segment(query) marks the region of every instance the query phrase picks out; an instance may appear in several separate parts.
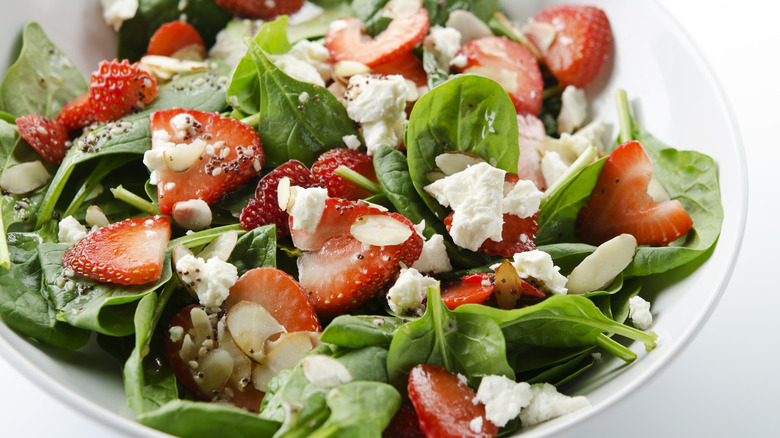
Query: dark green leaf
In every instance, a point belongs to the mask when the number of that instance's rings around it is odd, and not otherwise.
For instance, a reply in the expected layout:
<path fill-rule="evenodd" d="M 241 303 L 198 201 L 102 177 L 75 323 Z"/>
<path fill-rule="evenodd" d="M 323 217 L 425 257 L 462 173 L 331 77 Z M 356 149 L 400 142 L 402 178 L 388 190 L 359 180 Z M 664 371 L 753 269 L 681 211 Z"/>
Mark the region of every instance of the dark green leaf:
<path fill-rule="evenodd" d="M 385 316 L 359 315 L 340 315 L 330 322 L 321 335 L 321 340 L 327 343 L 349 348 L 359 348 L 367 346 L 377 346 L 385 348 L 389 347 L 394 334 L 403 321 L 401 318 Z"/>
<path fill-rule="evenodd" d="M 432 25 L 445 25 L 451 12 L 460 9 L 471 12 L 486 23 L 494 13 L 498 11 L 499 1 L 495 0 L 424 0 L 423 5 L 429 12 L 429 20 Z"/>
<path fill-rule="evenodd" d="M 311 438 L 324 438 L 328 437 L 347 438 L 364 438 L 373 437 L 380 438 L 384 430 L 400 407 L 401 397 L 396 389 L 385 383 L 358 381 L 354 381 L 338 387 L 328 393 L 326 400 L 327 404 L 331 411 L 330 416 L 324 424 L 311 434 Z"/>
<path fill-rule="evenodd" d="M 238 269 L 238 276 L 242 275 L 249 270 L 258 267 L 276 267 L 276 230 L 274 225 L 269 225 L 256 228 L 246 233 L 239 238 L 228 261 Z"/>

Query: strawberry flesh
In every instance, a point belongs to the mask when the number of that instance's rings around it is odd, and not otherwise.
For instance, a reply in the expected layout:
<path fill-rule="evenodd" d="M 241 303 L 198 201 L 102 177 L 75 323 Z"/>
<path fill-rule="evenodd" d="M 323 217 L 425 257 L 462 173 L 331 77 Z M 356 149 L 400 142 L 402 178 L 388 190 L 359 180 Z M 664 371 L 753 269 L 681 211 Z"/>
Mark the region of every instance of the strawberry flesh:
<path fill-rule="evenodd" d="M 63 125 L 56 120 L 37 114 L 30 114 L 16 118 L 16 124 L 22 138 L 30 144 L 41 156 L 46 161 L 51 164 L 60 164 L 64 158 L 69 147 L 69 139 L 67 131 Z"/>
<path fill-rule="evenodd" d="M 206 55 L 206 47 L 199 33 L 191 24 L 180 21 L 173 21 L 161 25 L 154 33 L 150 39 L 147 49 L 147 55 L 174 56 L 179 52 L 185 50 L 191 50 L 200 55 L 200 59 L 204 59 Z"/>
<path fill-rule="evenodd" d="M 481 304 L 488 300 L 492 294 L 494 290 L 495 275 L 490 273 L 478 273 L 464 276 L 458 281 L 444 286 L 441 292 L 441 297 L 445 305 L 452 310 L 463 304 Z"/>
<path fill-rule="evenodd" d="M 271 19 L 277 16 L 294 13 L 300 9 L 303 4 L 303 0 L 215 0 L 215 3 L 224 10 L 242 17 L 258 19 Z"/>
<path fill-rule="evenodd" d="M 159 279 L 162 273 L 163 259 L 171 233 L 170 219 L 159 216 L 129 219 L 102 227 L 92 232 L 65 251 L 62 268 L 72 269 L 76 275 L 93 279 L 98 281 L 128 285 L 145 284 Z"/>
<path fill-rule="evenodd" d="M 589 199 L 578 214 L 576 225 L 577 235 L 583 242 L 598 245 L 623 233 L 632 234 L 637 240 L 637 245 L 667 245 L 687 233 L 692 227 L 693 221 L 680 202 L 676 200 L 655 202 L 646 190 L 653 174 L 653 163 L 642 145 L 635 141 L 630 141 L 617 146 L 607 159 Z"/>
<path fill-rule="evenodd" d="M 365 153 L 347 148 L 334 148 L 323 153 L 312 166 L 311 172 L 319 181 L 320 185 L 326 188 L 330 197 L 341 198 L 354 201 L 369 197 L 371 193 L 335 173 L 336 169 L 342 165 L 358 173 L 376 183 L 377 179 L 374 168 L 372 158 Z"/>
<path fill-rule="evenodd" d="M 425 438 L 425 436 L 420 428 L 418 417 L 411 402 L 408 401 L 401 404 L 401 406 L 390 422 L 390 423 L 383 433 L 383 438 Z"/>

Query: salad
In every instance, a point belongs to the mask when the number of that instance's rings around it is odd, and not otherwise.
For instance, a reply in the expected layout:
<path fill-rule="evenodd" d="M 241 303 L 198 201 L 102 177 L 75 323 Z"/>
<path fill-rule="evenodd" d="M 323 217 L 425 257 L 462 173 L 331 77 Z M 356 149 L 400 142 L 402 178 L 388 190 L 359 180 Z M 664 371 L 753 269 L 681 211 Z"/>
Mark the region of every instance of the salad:
<path fill-rule="evenodd" d="M 639 297 L 644 279 L 702 258 L 717 240 L 723 216 L 714 161 L 701 153 L 670 149 L 632 120 L 625 92 L 617 95 L 619 139 L 605 140 L 605 123 L 587 114 L 585 87 L 607 76 L 612 37 L 606 15 L 595 7 L 560 7 L 508 21 L 495 2 L 359 1 L 261 2 L 189 1 L 105 2 L 107 20 L 119 30 L 118 61 L 101 62 L 88 81 L 34 22 L 25 27 L 22 52 L 0 85 L 0 132 L 3 240 L 0 245 L 0 315 L 9 327 L 43 344 L 77 351 L 92 338 L 120 362 L 128 403 L 141 423 L 180 436 L 204 436 L 216 431 L 235 435 L 294 436 L 489 436 L 516 431 L 588 405 L 586 398 L 564 396 L 567 382 L 588 371 L 605 353 L 630 363 L 637 355 L 620 342 L 640 341 L 649 351 L 656 345 L 648 303 Z M 568 56 L 579 47 L 591 47 L 581 58 Z"/>

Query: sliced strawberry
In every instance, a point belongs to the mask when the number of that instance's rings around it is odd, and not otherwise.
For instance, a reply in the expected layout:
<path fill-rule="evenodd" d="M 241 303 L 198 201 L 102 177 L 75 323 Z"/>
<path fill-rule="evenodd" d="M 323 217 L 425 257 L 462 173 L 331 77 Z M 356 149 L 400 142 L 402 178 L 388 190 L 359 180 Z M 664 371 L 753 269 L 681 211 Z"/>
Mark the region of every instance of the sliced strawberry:
<path fill-rule="evenodd" d="M 206 146 L 199 158 L 188 169 L 176 172 L 167 163 L 155 166 L 158 182 L 158 204 L 162 214 L 171 214 L 174 205 L 178 202 L 194 199 L 201 199 L 209 204 L 213 204 L 229 193 L 248 181 L 260 172 L 264 161 L 264 157 L 259 136 L 253 128 L 235 119 L 221 116 L 219 114 L 182 109 L 171 109 L 152 112 L 150 116 L 152 136 L 152 152 L 164 150 L 174 144 L 179 148 L 183 144 L 192 145 L 202 141 Z M 172 125 L 172 120 L 178 116 L 180 121 L 185 115 L 191 122 L 187 129 L 181 130 Z M 159 131 L 166 131 L 163 135 Z"/>
<path fill-rule="evenodd" d="M 420 426 L 426 437 L 448 438 L 483 437 L 492 437 L 498 434 L 498 427 L 485 418 L 485 408 L 483 404 L 476 401 L 476 392 L 469 387 L 464 379 L 439 366 L 422 364 L 415 366 L 410 373 L 408 383 L 408 393 L 419 418 Z"/>
<path fill-rule="evenodd" d="M 372 72 L 376 74 L 386 75 L 401 75 L 405 78 L 414 82 L 419 87 L 427 85 L 427 75 L 425 71 L 421 60 L 411 52 L 410 52 L 385 63 L 374 66 Z"/>
<path fill-rule="evenodd" d="M 427 33 L 429 26 L 427 9 L 419 8 L 416 12 L 403 15 L 392 20 L 387 29 L 382 32 L 374 38 L 365 35 L 362 30 L 363 24 L 359 19 L 351 17 L 342 18 L 332 23 L 325 36 L 325 44 L 335 61 L 355 61 L 371 67 L 386 63 L 410 53 L 412 49 L 421 43 Z"/>
<path fill-rule="evenodd" d="M 602 9 L 591 6 L 552 6 L 542 11 L 532 18 L 532 22 L 549 24 L 555 31 L 555 37 L 549 47 L 538 34 L 532 31 L 526 32 L 526 36 L 539 50 L 546 65 L 562 86 L 572 85 L 579 88 L 583 88 L 594 80 L 612 52 L 613 39 L 608 18 Z"/>
<path fill-rule="evenodd" d="M 538 224 L 538 213 L 527 218 L 520 218 L 516 215 L 508 214 L 503 214 L 502 239 L 499 243 L 491 239 L 486 240 L 479 248 L 479 252 L 485 252 L 493 256 L 510 257 L 517 253 L 535 249 L 535 235 L 539 231 Z M 444 220 L 444 224 L 448 231 L 451 227 L 454 213 L 450 213 Z"/>
<path fill-rule="evenodd" d="M 411 222 L 399 215 L 383 212 L 377 209 L 330 197 L 325 204 L 325 209 L 315 232 L 311 233 L 301 230 L 292 230 L 292 238 L 296 247 L 306 250 L 298 259 L 298 266 L 300 283 L 311 294 L 317 313 L 323 317 L 333 317 L 356 308 L 377 294 L 400 270 L 400 263 L 411 265 L 419 256 L 422 250 L 423 239 L 413 229 Z M 409 227 L 412 233 L 402 244 L 377 246 L 365 244 L 353 237 L 350 230 L 355 221 L 367 215 L 385 215 L 393 217 Z"/>
<path fill-rule="evenodd" d="M 30 144 L 41 156 L 46 161 L 51 164 L 60 164 L 65 156 L 69 147 L 69 139 L 67 131 L 62 124 L 57 121 L 38 114 L 31 114 L 16 118 L 16 124 L 22 138 Z"/>
<path fill-rule="evenodd" d="M 639 245 L 666 245 L 688 232 L 694 223 L 680 202 L 676 200 L 655 202 L 646 191 L 654 171 L 651 159 L 641 144 L 635 141 L 630 141 L 622 144 L 615 148 L 606 161 L 588 201 L 579 211 L 576 224 L 576 231 L 579 238 L 586 243 L 597 245 L 623 233 L 631 234 L 636 238 Z"/>
<path fill-rule="evenodd" d="M 65 104 L 58 114 L 56 120 L 63 125 L 66 131 L 71 131 L 88 125 L 96 120 L 89 101 L 89 91 L 79 97 Z"/>
<path fill-rule="evenodd" d="M 492 79 L 499 83 L 508 93 L 518 113 L 527 113 L 538 116 L 541 111 L 542 102 L 543 80 L 537 60 L 527 48 L 504 37 L 483 37 L 474 40 L 462 46 L 458 53 L 466 58 L 465 64 L 455 66 L 456 70 L 466 73 L 478 74 Z"/>
<path fill-rule="evenodd" d="M 258 19 L 270 19 L 282 15 L 291 14 L 299 10 L 303 4 L 303 0 L 215 0 L 215 3 L 221 8 L 231 13 L 244 17 Z"/>
<path fill-rule="evenodd" d="M 365 153 L 347 148 L 336 148 L 324 152 L 312 165 L 311 171 L 319 181 L 320 185 L 326 188 L 330 197 L 342 198 L 354 201 L 369 197 L 371 193 L 348 180 L 336 174 L 335 170 L 342 165 L 358 173 L 376 183 L 377 179 L 374 168 L 372 158 Z"/>
<path fill-rule="evenodd" d="M 89 85 L 89 105 L 96 121 L 105 122 L 116 120 L 132 112 L 143 108 L 158 96 L 157 82 L 154 76 L 139 68 L 138 63 L 130 64 L 127 60 L 115 61 L 102 61 L 99 65 L 98 70 L 92 73 Z"/>
<path fill-rule="evenodd" d="M 250 199 L 247 205 L 241 210 L 240 223 L 245 230 L 250 230 L 259 226 L 275 224 L 278 239 L 290 235 L 289 214 L 279 208 L 277 191 L 280 180 L 285 177 L 291 178 L 291 186 L 298 186 L 306 188 L 317 186 L 317 181 L 311 171 L 303 164 L 296 160 L 290 160 L 265 175 L 259 182 L 255 192 L 255 197 Z"/>
<path fill-rule="evenodd" d="M 129 219 L 102 227 L 90 233 L 65 251 L 62 267 L 72 269 L 77 275 L 103 282 L 111 282 L 126 285 L 145 284 L 159 279 L 162 272 L 164 254 L 171 234 L 170 221 L 167 217 L 156 216 L 154 217 Z"/>
<path fill-rule="evenodd" d="M 445 305 L 450 309 L 454 309 L 459 306 L 465 304 L 481 304 L 489 299 L 495 288 L 494 284 L 495 280 L 495 275 L 490 273 L 478 273 L 464 276 L 458 281 L 444 286 L 441 292 L 441 297 Z"/>
<path fill-rule="evenodd" d="M 530 114 L 518 114 L 517 118 L 518 122 L 518 138 L 519 152 L 518 167 L 517 174 L 522 179 L 531 180 L 539 190 L 544 191 L 547 185 L 541 169 L 541 159 L 539 151 L 539 146 L 546 136 L 546 132 L 543 122 L 535 116 Z"/>
<path fill-rule="evenodd" d="M 383 433 L 383 438 L 425 438 L 420 426 L 418 417 L 411 402 L 404 402 L 391 420 L 390 423 Z"/>
<path fill-rule="evenodd" d="M 251 269 L 241 276 L 232 288 L 225 302 L 225 306 L 229 308 L 241 301 L 249 301 L 262 305 L 288 332 L 303 331 L 321 332 L 320 324 L 312 302 L 307 292 L 293 277 L 281 270 L 269 267 Z"/>
<path fill-rule="evenodd" d="M 154 55 L 175 57 L 184 53 L 200 55 L 196 56 L 201 60 L 205 59 L 206 55 L 206 48 L 202 39 L 198 31 L 190 24 L 179 20 L 166 23 L 162 25 L 155 31 L 150 40 L 147 49 L 147 55 Z"/>

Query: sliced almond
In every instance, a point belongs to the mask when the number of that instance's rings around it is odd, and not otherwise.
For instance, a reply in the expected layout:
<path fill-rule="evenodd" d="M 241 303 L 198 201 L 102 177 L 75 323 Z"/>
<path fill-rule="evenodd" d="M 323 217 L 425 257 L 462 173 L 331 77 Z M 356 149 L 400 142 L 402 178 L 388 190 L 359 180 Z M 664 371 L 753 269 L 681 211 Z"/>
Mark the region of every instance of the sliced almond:
<path fill-rule="evenodd" d="M 211 225 L 212 219 L 212 213 L 208 204 L 204 201 L 200 199 L 192 199 L 187 201 L 178 202 L 173 206 L 172 216 L 175 222 L 180 226 L 188 230 L 199 231 L 207 228 Z"/>
<path fill-rule="evenodd" d="M 598 246 L 594 252 L 588 256 L 570 273 L 566 286 L 569 294 L 581 294 L 602 289 L 614 280 L 631 262 L 636 252 L 637 242 L 633 235 L 627 234 L 622 234 Z"/>
<path fill-rule="evenodd" d="M 283 211 L 288 211 L 293 207 L 294 201 L 292 194 L 291 185 L 291 181 L 289 177 L 284 177 L 280 179 L 277 188 L 277 196 L 278 204 L 279 208 Z"/>
<path fill-rule="evenodd" d="M 367 74 L 371 72 L 371 68 L 359 62 L 346 60 L 347 61 L 338 61 L 333 66 L 332 75 L 334 79 L 347 82 L 350 77 L 360 74 Z"/>
<path fill-rule="evenodd" d="M 404 243 L 414 232 L 410 227 L 394 218 L 386 215 L 366 215 L 361 217 L 353 223 L 350 230 L 351 235 L 360 242 L 368 245 L 379 246 L 398 245 Z"/>
<path fill-rule="evenodd" d="M 171 57 L 155 55 L 148 55 L 141 58 L 140 62 L 142 66 L 152 71 L 156 74 L 160 73 L 165 77 L 169 78 L 178 73 L 193 73 L 208 70 L 208 64 L 205 62 L 178 59 Z"/>
<path fill-rule="evenodd" d="M 184 256 L 189 255 L 193 255 L 192 251 L 188 248 L 181 244 L 177 244 L 173 249 L 171 255 L 171 260 L 174 271 L 179 281 L 192 298 L 196 300 L 199 299 L 197 295 L 189 283 L 184 277 L 184 273 L 177 268 L 178 263 Z"/>
<path fill-rule="evenodd" d="M 663 185 L 655 178 L 651 178 L 647 188 L 647 192 L 652 198 L 656 202 L 660 202 L 670 200 L 670 196 Z"/>
<path fill-rule="evenodd" d="M 196 383 L 204 392 L 210 393 L 223 387 L 233 373 L 234 363 L 231 355 L 227 351 L 217 348 L 210 351 L 198 359 L 197 363 L 198 365 L 193 376 Z"/>
<path fill-rule="evenodd" d="M 438 170 L 433 170 L 435 171 L 430 171 L 426 173 L 426 177 L 431 183 L 444 178 L 447 176 L 442 172 Z"/>
<path fill-rule="evenodd" d="M 523 34 L 530 38 L 540 51 L 545 52 L 553 43 L 556 37 L 556 31 L 554 27 L 548 23 L 538 22 L 529 19 L 529 22 L 525 24 L 521 30 Z"/>
<path fill-rule="evenodd" d="M 493 36 L 492 30 L 486 24 L 474 14 L 464 9 L 459 9 L 451 12 L 445 26 L 453 28 L 459 31 L 461 35 L 461 44 L 464 45 L 473 40 L 484 37 Z"/>
<path fill-rule="evenodd" d="M 198 162 L 206 149 L 207 143 L 199 138 L 189 143 L 185 143 L 177 144 L 171 147 L 167 147 L 163 148 L 163 157 L 165 165 L 170 169 L 176 172 L 182 172 L 187 170 Z"/>
<path fill-rule="evenodd" d="M 461 151 L 455 152 L 446 152 L 435 157 L 435 163 L 446 177 L 464 170 L 470 166 L 485 162 L 485 160 L 477 155 Z"/>
<path fill-rule="evenodd" d="M 22 163 L 8 168 L 0 176 L 0 187 L 6 192 L 13 194 L 23 194 L 31 192 L 45 185 L 52 177 L 40 161 Z"/>
<path fill-rule="evenodd" d="M 236 245 L 238 237 L 238 232 L 234 230 L 230 230 L 221 234 L 204 248 L 198 255 L 198 257 L 208 261 L 211 258 L 216 257 L 220 260 L 227 261 Z"/>
<path fill-rule="evenodd" d="M 87 208 L 85 219 L 86 222 L 89 227 L 97 226 L 98 227 L 102 227 L 107 225 L 110 223 L 106 216 L 103 212 L 97 205 L 92 205 Z"/>
<path fill-rule="evenodd" d="M 393 19 L 405 17 L 415 14 L 422 6 L 422 0 L 391 0 L 383 7 L 382 15 Z"/>
<path fill-rule="evenodd" d="M 381 205 L 370 202 L 363 199 L 360 199 L 355 202 L 359 205 L 361 205 L 377 209 L 377 210 L 385 212 L 389 211 L 387 208 Z"/>
<path fill-rule="evenodd" d="M 241 301 L 229 309 L 226 318 L 226 327 L 236 345 L 240 349 L 249 357 L 258 362 L 264 361 L 265 353 L 265 342 L 270 336 L 287 331 L 264 307 L 257 303 L 246 301 Z"/>
<path fill-rule="evenodd" d="M 253 367 L 253 362 L 249 357 L 245 355 L 243 351 L 236 346 L 226 327 L 225 318 L 221 318 L 217 325 L 217 337 L 219 348 L 230 354 L 233 360 L 234 366 L 233 373 L 229 378 L 234 382 L 236 387 L 243 390 L 251 381 L 251 375 Z"/>
<path fill-rule="evenodd" d="M 513 309 L 523 289 L 522 280 L 514 266 L 508 260 L 504 260 L 495 271 L 495 290 L 498 306 L 503 309 Z"/>
<path fill-rule="evenodd" d="M 333 388 L 353 380 L 353 376 L 345 366 L 338 360 L 330 356 L 322 354 L 312 354 L 305 357 L 302 362 L 302 370 L 304 375 L 313 385 L 324 388 Z"/>
<path fill-rule="evenodd" d="M 255 366 L 252 376 L 252 380 L 255 387 L 261 391 L 265 391 L 267 383 L 283 369 L 294 367 L 300 360 L 304 354 L 312 350 L 313 346 L 309 335 L 305 332 L 294 332 L 282 336 L 272 349 L 270 349 L 263 362 Z"/>

